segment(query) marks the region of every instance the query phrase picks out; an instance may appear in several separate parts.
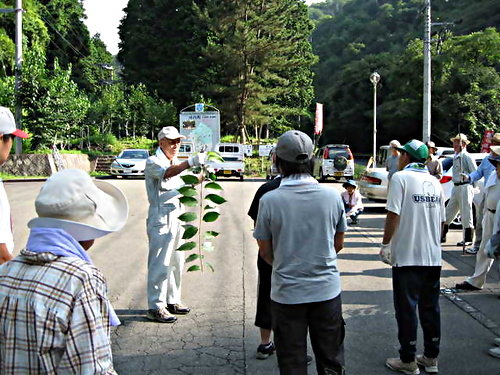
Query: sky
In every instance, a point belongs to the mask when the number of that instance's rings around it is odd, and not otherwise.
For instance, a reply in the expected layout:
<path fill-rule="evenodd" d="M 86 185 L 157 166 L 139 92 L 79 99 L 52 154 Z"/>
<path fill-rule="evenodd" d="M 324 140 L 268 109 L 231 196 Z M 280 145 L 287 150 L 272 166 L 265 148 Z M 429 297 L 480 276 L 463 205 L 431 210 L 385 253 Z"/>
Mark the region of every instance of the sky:
<path fill-rule="evenodd" d="M 97 33 L 99 33 L 102 41 L 105 43 L 109 52 L 115 56 L 118 52 L 118 42 L 119 44 L 118 28 L 120 21 L 124 15 L 123 10 L 126 6 L 129 0 L 84 0 L 83 3 L 87 17 L 85 21 L 91 36 L 93 36 Z M 306 0 L 307 5 L 324 0 Z"/>

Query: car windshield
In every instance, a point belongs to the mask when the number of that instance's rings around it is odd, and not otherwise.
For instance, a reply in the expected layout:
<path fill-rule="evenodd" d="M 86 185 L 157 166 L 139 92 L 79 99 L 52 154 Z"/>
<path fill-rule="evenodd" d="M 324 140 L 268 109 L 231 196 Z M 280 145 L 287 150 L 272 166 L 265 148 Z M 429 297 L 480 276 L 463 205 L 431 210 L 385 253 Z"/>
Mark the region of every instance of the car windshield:
<path fill-rule="evenodd" d="M 337 157 L 344 157 L 349 158 L 349 155 L 347 149 L 343 148 L 328 148 L 328 159 L 334 159 Z"/>
<path fill-rule="evenodd" d="M 191 152 L 191 145 L 185 144 L 181 144 L 180 149 L 179 147 L 179 152 L 184 152 L 188 153 Z"/>
<path fill-rule="evenodd" d="M 149 156 L 147 151 L 129 150 L 125 150 L 120 154 L 119 158 L 124 159 L 147 159 Z"/>

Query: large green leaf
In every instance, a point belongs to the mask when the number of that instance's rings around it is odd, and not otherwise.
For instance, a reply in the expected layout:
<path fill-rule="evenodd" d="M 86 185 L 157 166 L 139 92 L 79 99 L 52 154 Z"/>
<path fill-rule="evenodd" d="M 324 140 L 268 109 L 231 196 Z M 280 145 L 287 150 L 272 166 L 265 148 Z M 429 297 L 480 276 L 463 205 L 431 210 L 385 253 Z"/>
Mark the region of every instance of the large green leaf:
<path fill-rule="evenodd" d="M 203 264 L 213 272 L 215 272 L 215 270 L 213 266 L 209 263 L 206 262 Z"/>
<path fill-rule="evenodd" d="M 218 236 L 219 234 L 219 232 L 213 231 L 205 231 L 203 237 L 208 240 L 210 240 Z"/>
<path fill-rule="evenodd" d="M 214 173 L 209 173 L 209 179 L 212 181 L 216 181 L 217 177 Z"/>
<path fill-rule="evenodd" d="M 185 206 L 192 207 L 196 206 L 198 204 L 198 200 L 196 198 L 185 196 L 184 196 L 179 199 L 181 203 L 185 205 Z"/>
<path fill-rule="evenodd" d="M 207 212 L 203 217 L 203 221 L 206 222 L 212 222 L 216 220 L 217 220 L 220 215 L 218 212 L 210 211 L 212 212 Z"/>
<path fill-rule="evenodd" d="M 197 243 L 195 242 L 189 242 L 185 243 L 175 250 L 180 251 L 189 251 L 193 249 L 197 246 Z"/>
<path fill-rule="evenodd" d="M 188 256 L 185 261 L 187 263 L 191 262 L 197 259 L 203 259 L 203 256 L 201 256 L 198 254 L 192 254 Z"/>
<path fill-rule="evenodd" d="M 210 182 L 205 185 L 205 188 L 215 190 L 223 190 L 221 186 L 215 182 Z"/>
<path fill-rule="evenodd" d="M 199 183 L 199 178 L 193 175 L 189 174 L 188 175 L 184 175 L 180 176 L 184 183 L 189 184 L 195 184 Z"/>
<path fill-rule="evenodd" d="M 201 270 L 200 266 L 196 265 L 192 265 L 194 266 L 189 267 L 187 271 L 188 272 L 199 271 Z"/>
<path fill-rule="evenodd" d="M 183 195 L 184 196 L 192 197 L 198 194 L 195 188 L 187 186 L 186 186 L 178 189 L 179 193 Z"/>
<path fill-rule="evenodd" d="M 223 163 L 224 161 L 224 160 L 220 154 L 214 151 L 211 151 L 207 152 L 207 160 L 210 161 L 214 161 Z"/>
<path fill-rule="evenodd" d="M 178 219 L 184 222 L 189 222 L 193 221 L 197 219 L 197 213 L 193 212 L 187 212 L 183 214 L 181 214 L 178 218 Z"/>
<path fill-rule="evenodd" d="M 185 225 L 184 227 L 185 229 L 183 234 L 182 239 L 189 239 L 195 236 L 198 232 L 198 228 L 192 225 Z"/>
<path fill-rule="evenodd" d="M 208 194 L 205 198 L 219 205 L 224 203 L 228 201 L 227 200 L 221 196 L 220 196 L 216 194 Z"/>

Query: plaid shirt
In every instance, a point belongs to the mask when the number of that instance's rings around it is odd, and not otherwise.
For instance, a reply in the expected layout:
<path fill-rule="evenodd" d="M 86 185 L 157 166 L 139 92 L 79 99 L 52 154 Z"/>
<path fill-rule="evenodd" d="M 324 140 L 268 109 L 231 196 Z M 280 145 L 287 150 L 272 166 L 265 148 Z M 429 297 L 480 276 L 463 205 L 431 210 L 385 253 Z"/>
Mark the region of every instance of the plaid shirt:
<path fill-rule="evenodd" d="M 113 368 L 111 348 L 109 316 L 105 280 L 101 272 L 94 266 L 78 258 L 57 256 L 50 253 L 34 253 L 24 249 L 20 256 L 0 266 L 0 374 L 116 374 Z"/>

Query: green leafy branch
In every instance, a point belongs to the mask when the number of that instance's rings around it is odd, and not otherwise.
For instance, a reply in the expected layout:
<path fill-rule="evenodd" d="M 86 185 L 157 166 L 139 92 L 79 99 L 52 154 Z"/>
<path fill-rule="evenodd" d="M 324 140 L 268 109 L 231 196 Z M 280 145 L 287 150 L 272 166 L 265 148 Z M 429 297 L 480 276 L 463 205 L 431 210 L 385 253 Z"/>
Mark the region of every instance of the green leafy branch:
<path fill-rule="evenodd" d="M 219 218 L 220 214 L 218 210 L 219 205 L 225 203 L 227 199 L 215 193 L 224 190 L 219 184 L 215 182 L 216 178 L 215 174 L 211 172 L 206 164 L 203 166 L 192 168 L 193 173 L 203 175 L 204 180 L 201 184 L 199 193 L 195 186 L 199 183 L 198 177 L 194 175 L 185 175 L 181 177 L 186 185 L 178 190 L 181 195 L 180 202 L 188 207 L 198 207 L 197 212 L 193 211 L 181 214 L 178 218 L 185 223 L 183 226 L 184 230 L 182 238 L 187 241 L 175 250 L 180 251 L 195 251 L 186 258 L 186 264 L 199 260 L 199 265 L 191 265 L 187 271 L 204 271 L 204 267 L 208 267 L 213 273 L 214 269 L 210 263 L 206 262 L 204 253 L 214 251 L 214 246 L 212 240 L 220 234 L 218 232 L 209 230 L 202 232 L 201 230 L 202 222 L 209 223 L 214 222 Z M 211 161 L 223 162 L 223 159 L 218 152 L 207 152 L 206 162 Z M 193 224 L 197 221 L 197 225 Z"/>

